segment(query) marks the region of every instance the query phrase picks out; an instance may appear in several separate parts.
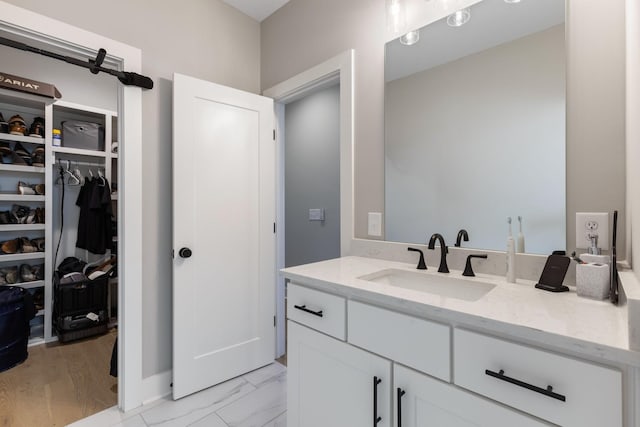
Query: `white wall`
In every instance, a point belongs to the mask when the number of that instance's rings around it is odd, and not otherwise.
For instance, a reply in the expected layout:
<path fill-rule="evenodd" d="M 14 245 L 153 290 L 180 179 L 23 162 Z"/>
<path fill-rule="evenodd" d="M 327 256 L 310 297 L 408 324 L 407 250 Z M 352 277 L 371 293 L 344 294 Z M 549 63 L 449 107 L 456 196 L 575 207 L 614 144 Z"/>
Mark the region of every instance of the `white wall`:
<path fill-rule="evenodd" d="M 636 249 L 632 251 L 631 262 L 637 277 L 640 279 L 640 170 L 638 166 L 640 162 L 640 113 L 640 4 L 635 0 L 627 0 L 627 51 L 626 55 L 627 65 L 626 73 L 627 91 L 626 131 L 627 143 L 627 178 L 628 192 L 627 205 L 630 212 L 631 246 Z"/>
<path fill-rule="evenodd" d="M 2 58 L 1 72 L 20 76 L 46 83 L 54 84 L 62 95 L 61 100 L 85 105 L 89 105 L 117 112 L 117 79 L 103 73 L 96 75 L 92 74 L 88 69 L 73 66 L 61 61 L 8 47 L 0 44 L 0 58 Z M 7 114 L 3 111 L 6 120 L 10 119 Z"/>
<path fill-rule="evenodd" d="M 471 236 L 467 247 L 504 250 L 507 231 L 506 216 L 522 216 L 527 253 L 547 254 L 565 247 L 565 76 L 564 24 L 544 31 L 387 83 L 385 101 L 385 182 L 386 239 L 392 241 L 422 243 L 434 232 L 442 233 L 446 242 L 453 242 L 460 228 L 466 228 Z"/>
<path fill-rule="evenodd" d="M 155 80 L 154 90 L 143 92 L 143 207 L 143 302 L 143 376 L 147 377 L 172 368 L 171 307 L 171 192 L 172 76 L 175 71 L 258 94 L 260 86 L 260 28 L 258 23 L 219 0 L 192 0 L 178 4 L 172 1 L 160 0 L 152 2 L 117 0 L 98 2 L 88 2 L 81 0 L 8 0 L 16 5 L 142 49 L 142 72 Z"/>
<path fill-rule="evenodd" d="M 571 252 L 575 236 L 575 212 L 610 212 L 616 209 L 621 211 L 620 224 L 624 225 L 625 190 L 624 123 L 625 92 L 624 73 L 625 36 L 624 29 L 624 0 L 612 0 L 605 3 L 599 0 L 568 0 L 567 33 L 567 249 Z M 288 4 L 264 21 L 261 28 L 262 64 L 262 88 L 270 87 L 347 49 L 355 48 L 355 237 L 367 238 L 367 212 L 384 210 L 384 48 L 386 21 L 383 1 L 360 0 L 344 1 L 291 0 Z M 620 227 L 619 247 L 624 248 L 625 230 Z"/>

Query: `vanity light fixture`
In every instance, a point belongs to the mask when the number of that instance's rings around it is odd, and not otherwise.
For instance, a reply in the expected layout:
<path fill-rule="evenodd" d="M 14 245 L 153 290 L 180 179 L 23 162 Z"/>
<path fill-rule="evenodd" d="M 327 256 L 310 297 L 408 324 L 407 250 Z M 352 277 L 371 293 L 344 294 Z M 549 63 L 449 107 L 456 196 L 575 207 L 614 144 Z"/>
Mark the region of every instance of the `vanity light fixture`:
<path fill-rule="evenodd" d="M 461 9 L 455 12 L 447 17 L 447 24 L 452 27 L 460 27 L 466 23 L 470 20 L 471 14 L 470 8 L 464 8 L 466 9 Z"/>
<path fill-rule="evenodd" d="M 415 30 L 407 33 L 403 35 L 399 38 L 401 44 L 403 45 L 410 46 L 418 42 L 419 40 L 419 30 Z"/>

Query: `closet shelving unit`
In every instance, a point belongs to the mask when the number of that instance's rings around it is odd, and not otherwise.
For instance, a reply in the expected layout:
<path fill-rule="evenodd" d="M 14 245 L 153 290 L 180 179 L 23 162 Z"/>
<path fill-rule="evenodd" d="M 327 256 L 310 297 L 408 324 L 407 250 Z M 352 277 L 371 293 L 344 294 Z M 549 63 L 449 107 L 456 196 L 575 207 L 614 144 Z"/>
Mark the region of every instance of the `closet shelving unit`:
<path fill-rule="evenodd" d="M 79 165 L 86 173 L 88 165 L 96 165 L 93 171 L 94 175 L 98 166 L 103 169 L 105 177 L 112 186 L 117 180 L 117 153 L 111 153 L 112 143 L 116 140 L 117 132 L 117 113 L 109 110 L 57 100 L 52 107 L 52 127 L 62 128 L 61 122 L 65 120 L 76 120 L 97 123 L 104 127 L 104 135 L 105 143 L 104 150 L 96 150 L 68 147 L 64 147 L 64 134 L 62 141 L 62 146 L 51 146 L 51 158 L 52 172 L 50 173 L 52 185 L 54 185 L 58 172 L 58 165 L 60 161 L 70 161 L 72 166 Z M 72 234 L 72 239 L 63 244 L 57 259 L 58 263 L 68 256 L 79 256 L 75 248 L 75 234 Z M 112 317 L 112 297 L 117 289 L 117 278 L 111 279 L 108 286 L 108 313 L 111 327 L 117 322 Z M 50 208 L 46 211 L 51 211 L 53 215 L 59 215 L 59 206 L 54 206 L 54 200 L 50 200 Z M 111 194 L 113 213 L 117 213 L 117 195 Z M 65 219 L 65 229 L 76 228 L 78 222 L 72 223 Z M 52 244 L 57 244 L 59 233 L 53 233 Z M 65 204 L 75 205 L 75 200 L 66 200 Z M 52 219 L 53 228 L 56 228 L 56 222 Z M 93 256 L 90 261 L 101 257 Z"/>
<path fill-rule="evenodd" d="M 43 117 L 45 121 L 45 138 L 0 133 L 0 141 L 8 142 L 13 147 L 17 143 L 22 144 L 28 151 L 32 151 L 37 145 L 45 145 L 45 167 L 39 167 L 0 163 L 0 211 L 10 210 L 13 204 L 25 205 L 32 208 L 45 207 L 45 224 L 0 224 L 0 242 L 23 236 L 31 238 L 45 237 L 45 252 L 7 254 L 0 254 L 0 268 L 26 263 L 34 265 L 45 264 L 44 280 L 17 283 L 12 286 L 20 286 L 31 291 L 41 288 L 44 292 L 44 308 L 38 311 L 35 318 L 31 323 L 31 334 L 29 346 L 57 340 L 52 327 L 53 301 L 54 296 L 52 280 L 54 268 L 54 253 L 60 229 L 54 231 L 58 214 L 55 210 L 55 198 L 58 193 L 55 184 L 58 172 L 58 160 L 67 160 L 77 164 L 100 164 L 109 183 L 117 182 L 117 154 L 111 153 L 111 145 L 117 134 L 117 112 L 68 102 L 60 100 L 56 101 L 45 98 L 4 89 L 0 89 L 0 110 L 7 121 L 15 114 L 20 114 L 29 127 L 35 117 Z M 103 124 L 105 131 L 105 148 L 99 151 L 74 148 L 64 146 L 56 147 L 52 145 L 52 128 L 60 128 L 63 120 L 81 120 Z M 45 184 L 45 195 L 19 195 L 17 187 L 17 181 Z M 64 257 L 77 255 L 73 249 L 65 250 L 61 247 L 58 257 L 58 264 Z M 78 225 L 66 220 L 65 229 L 75 229 Z M 72 242 L 67 242 L 67 247 L 75 247 L 75 236 Z M 112 203 L 117 203 L 117 195 L 112 195 Z M 109 289 L 111 290 L 118 279 L 113 279 Z M 111 294 L 110 296 L 109 312 L 111 315 Z M 66 202 L 75 206 L 75 200 Z M 118 211 L 114 205 L 114 212 Z"/>
<path fill-rule="evenodd" d="M 30 238 L 45 237 L 45 252 L 0 254 L 0 268 L 27 264 L 34 265 L 45 264 L 45 280 L 18 283 L 4 286 L 20 286 L 34 293 L 39 289 L 44 292 L 44 308 L 38 311 L 31 324 L 30 344 L 42 343 L 51 338 L 51 322 L 52 302 L 50 249 L 47 240 L 49 222 L 45 219 L 45 224 L 0 224 L 0 242 L 24 236 Z M 46 206 L 49 188 L 46 186 L 47 166 L 41 167 L 0 163 L 0 210 L 9 212 L 14 204 L 29 206 L 33 208 Z M 35 117 L 46 117 L 52 106 L 52 100 L 31 95 L 0 89 L 0 110 L 7 121 L 15 114 L 19 114 L 29 127 Z M 18 143 L 30 151 L 39 145 L 47 147 L 51 143 L 45 138 L 0 133 L 0 141 L 9 143 L 12 148 Z M 19 195 L 17 186 L 18 180 L 32 184 L 45 183 L 45 195 Z"/>

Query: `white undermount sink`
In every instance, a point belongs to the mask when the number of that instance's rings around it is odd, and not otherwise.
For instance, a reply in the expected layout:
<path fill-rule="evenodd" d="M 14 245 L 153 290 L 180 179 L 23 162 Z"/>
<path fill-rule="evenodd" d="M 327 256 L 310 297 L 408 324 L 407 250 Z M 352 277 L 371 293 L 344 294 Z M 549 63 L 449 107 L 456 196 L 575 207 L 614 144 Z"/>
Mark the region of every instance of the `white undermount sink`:
<path fill-rule="evenodd" d="M 444 297 L 453 298 L 468 301 L 476 301 L 485 295 L 495 287 L 495 285 L 487 282 L 467 280 L 463 278 L 453 277 L 444 273 L 435 275 L 421 272 L 396 269 L 386 269 L 377 272 L 358 277 L 360 279 L 406 289 L 414 290 Z"/>

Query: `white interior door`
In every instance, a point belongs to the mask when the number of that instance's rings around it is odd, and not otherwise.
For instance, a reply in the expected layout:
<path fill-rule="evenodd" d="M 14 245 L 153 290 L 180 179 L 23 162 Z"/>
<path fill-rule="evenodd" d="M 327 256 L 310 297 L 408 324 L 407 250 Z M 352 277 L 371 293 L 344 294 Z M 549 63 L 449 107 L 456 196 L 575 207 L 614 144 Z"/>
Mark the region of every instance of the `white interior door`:
<path fill-rule="evenodd" d="M 177 399 L 270 363 L 275 355 L 275 203 L 275 158 L 273 101 L 268 98 L 174 73 L 173 151 L 173 397 Z"/>

